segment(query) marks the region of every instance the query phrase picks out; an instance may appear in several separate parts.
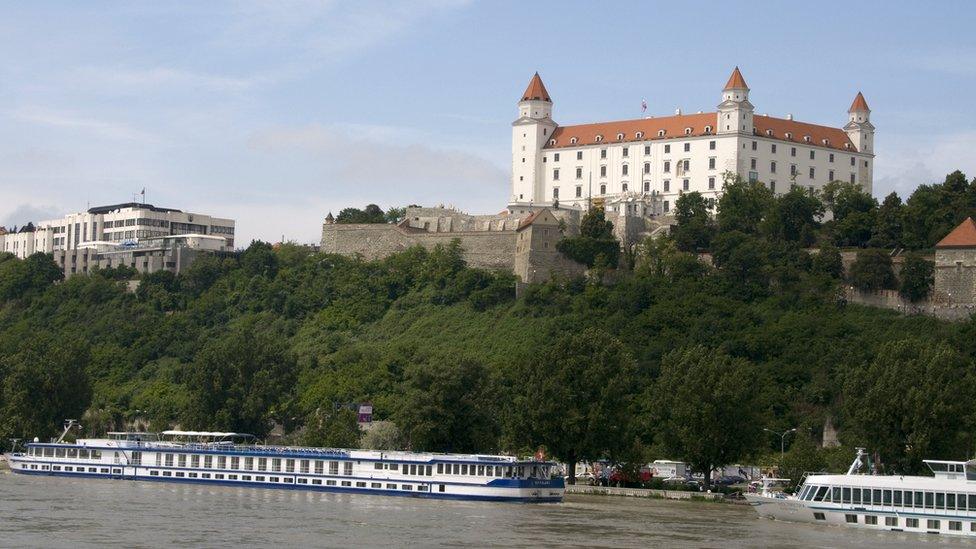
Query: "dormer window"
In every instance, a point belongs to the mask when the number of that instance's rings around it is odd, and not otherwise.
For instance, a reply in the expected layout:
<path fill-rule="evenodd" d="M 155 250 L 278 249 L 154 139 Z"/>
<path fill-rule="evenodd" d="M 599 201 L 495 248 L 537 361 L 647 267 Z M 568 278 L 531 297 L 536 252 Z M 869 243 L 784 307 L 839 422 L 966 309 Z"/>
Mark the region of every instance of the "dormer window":
<path fill-rule="evenodd" d="M 704 127 L 704 133 L 707 134 L 711 134 L 712 132 L 712 126 L 708 125 Z"/>
<path fill-rule="evenodd" d="M 805 142 L 810 143 L 811 141 L 811 136 L 807 135 L 806 134 L 803 138 Z"/>
<path fill-rule="evenodd" d="M 771 129 L 767 129 L 765 133 L 767 137 L 768 136 L 772 136 L 773 133 Z"/>
<path fill-rule="evenodd" d="M 635 135 L 636 139 L 642 139 L 644 135 L 644 133 L 640 131 L 637 131 Z"/>
<path fill-rule="evenodd" d="M 845 143 L 844 146 L 844 148 L 849 150 L 851 146 L 851 144 L 849 143 Z"/>
<path fill-rule="evenodd" d="M 618 133 L 617 136 L 617 140 L 623 140 L 624 138 L 624 134 L 622 133 Z"/>
<path fill-rule="evenodd" d="M 786 132 L 785 134 L 785 138 L 788 140 L 792 140 L 793 134 L 790 132 Z"/>
<path fill-rule="evenodd" d="M 691 135 L 692 131 L 692 128 L 688 127 L 684 130 L 685 135 Z"/>
<path fill-rule="evenodd" d="M 664 137 L 666 132 L 664 132 L 666 131 L 662 129 L 658 131 L 658 137 Z"/>
<path fill-rule="evenodd" d="M 825 146 L 829 146 L 829 139 L 825 139 L 827 138 L 823 139 L 822 140 L 822 144 Z"/>
<path fill-rule="evenodd" d="M 602 142 L 603 138 L 603 136 L 601 135 L 597 135 L 595 139 L 596 142 Z"/>
<path fill-rule="evenodd" d="M 556 140 L 551 138 L 549 142 L 550 146 L 554 146 L 556 144 Z"/>
<path fill-rule="evenodd" d="M 578 138 L 576 137 L 572 137 L 570 141 L 572 145 L 573 144 L 577 144 L 578 140 Z"/>

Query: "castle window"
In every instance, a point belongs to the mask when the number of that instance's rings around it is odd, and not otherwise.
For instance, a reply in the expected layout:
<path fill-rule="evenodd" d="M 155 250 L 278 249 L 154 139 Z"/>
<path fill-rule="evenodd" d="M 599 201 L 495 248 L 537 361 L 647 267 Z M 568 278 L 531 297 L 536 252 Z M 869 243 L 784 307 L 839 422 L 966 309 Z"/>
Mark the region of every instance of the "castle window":
<path fill-rule="evenodd" d="M 708 180 L 708 189 L 710 190 L 714 190 L 715 188 L 715 177 L 709 177 Z"/>
<path fill-rule="evenodd" d="M 786 140 L 792 140 L 792 138 L 793 136 L 791 132 L 787 132 L 784 134 Z"/>
<path fill-rule="evenodd" d="M 829 140 L 825 138 L 826 139 L 822 139 L 822 144 L 825 146 L 829 146 Z"/>
<path fill-rule="evenodd" d="M 648 145 L 647 144 L 644 148 L 644 155 L 650 155 L 651 153 L 651 147 Z"/>
<path fill-rule="evenodd" d="M 713 140 L 709 142 L 709 150 L 715 150 L 716 148 L 716 141 Z"/>
<path fill-rule="evenodd" d="M 644 135 L 644 133 L 640 131 L 637 131 L 635 135 L 636 139 L 642 139 Z"/>
<path fill-rule="evenodd" d="M 809 167 L 809 177 L 810 179 L 814 179 L 815 177 L 815 168 L 813 167 Z"/>
<path fill-rule="evenodd" d="M 550 139 L 549 142 L 550 145 L 553 146 L 556 144 L 556 140 L 554 139 Z"/>
<path fill-rule="evenodd" d="M 756 151 L 757 149 L 758 144 L 757 141 L 753 140 L 751 143 L 751 147 L 753 151 Z"/>
<path fill-rule="evenodd" d="M 688 127 L 684 130 L 685 135 L 691 135 L 692 131 L 692 128 Z"/>
<path fill-rule="evenodd" d="M 690 167 L 690 160 L 683 160 L 682 163 L 682 168 L 685 172 L 689 171 Z"/>
<path fill-rule="evenodd" d="M 644 174 L 650 173 L 651 169 L 651 165 L 649 162 L 645 162 L 644 164 L 643 171 Z"/>
<path fill-rule="evenodd" d="M 868 166 L 868 162 L 866 159 L 864 162 L 864 167 L 867 168 Z"/>
<path fill-rule="evenodd" d="M 776 182 L 774 181 L 770 181 L 770 191 L 775 194 L 776 190 Z"/>
<path fill-rule="evenodd" d="M 664 171 L 665 173 L 669 173 L 670 171 L 670 161 L 665 161 L 664 164 Z"/>
<path fill-rule="evenodd" d="M 600 187 L 600 194 L 602 195 L 606 194 L 606 184 L 601 184 Z"/>
<path fill-rule="evenodd" d="M 757 169 L 757 159 L 755 158 L 751 158 L 750 161 L 750 169 L 754 170 Z"/>
<path fill-rule="evenodd" d="M 663 211 L 667 213 L 670 209 L 670 206 L 669 201 L 664 201 L 663 206 Z"/>
<path fill-rule="evenodd" d="M 576 170 L 575 175 L 576 173 L 576 179 L 582 179 L 582 169 L 581 167 L 577 167 Z"/>
<path fill-rule="evenodd" d="M 658 137 L 664 137 L 665 135 L 665 129 L 664 131 L 663 129 L 658 131 Z"/>
<path fill-rule="evenodd" d="M 625 158 L 629 157 L 629 147 L 623 147 L 622 150 L 622 156 Z"/>
<path fill-rule="evenodd" d="M 829 162 L 832 163 L 834 162 L 834 155 L 835 154 L 831 153 L 829 155 Z"/>
<path fill-rule="evenodd" d="M 809 135 L 805 135 L 803 138 L 805 142 L 809 143 L 811 142 L 811 138 Z"/>
<path fill-rule="evenodd" d="M 663 188 L 664 192 L 669 192 L 670 190 L 670 180 L 664 180 L 663 183 Z"/>
<path fill-rule="evenodd" d="M 683 179 L 682 183 L 682 187 L 684 191 L 688 191 L 690 186 L 690 182 L 689 179 Z"/>
<path fill-rule="evenodd" d="M 770 172 L 772 173 L 776 173 L 776 165 L 777 165 L 775 161 L 771 161 L 770 164 Z"/>
<path fill-rule="evenodd" d="M 850 164 L 852 167 L 856 165 L 856 161 L 854 157 L 851 157 L 850 160 Z"/>
<path fill-rule="evenodd" d="M 850 182 L 851 184 L 855 184 L 856 181 L 854 172 L 853 174 L 852 172 L 850 175 Z"/>
<path fill-rule="evenodd" d="M 603 138 L 603 136 L 601 135 L 597 135 L 595 140 L 599 143 L 600 142 L 602 142 Z"/>
<path fill-rule="evenodd" d="M 578 160 L 582 160 L 583 158 L 583 152 L 581 151 L 577 151 L 576 158 Z"/>
<path fill-rule="evenodd" d="M 575 196 L 578 198 L 582 196 L 582 187 L 580 186 L 576 186 L 576 191 Z"/>
<path fill-rule="evenodd" d="M 628 183 L 623 183 L 622 186 L 622 190 L 623 192 L 627 192 L 628 190 Z"/>
<path fill-rule="evenodd" d="M 684 144 L 683 148 L 684 152 L 690 152 L 690 143 L 684 143 Z"/>
<path fill-rule="evenodd" d="M 664 152 L 667 154 L 671 153 L 670 152 L 670 144 L 666 144 L 664 148 Z"/>
<path fill-rule="evenodd" d="M 648 181 L 644 181 L 643 186 L 643 190 L 645 193 L 650 191 L 650 182 Z"/>
<path fill-rule="evenodd" d="M 768 136 L 772 136 L 772 130 L 768 129 L 767 129 L 765 133 L 767 137 Z"/>
<path fill-rule="evenodd" d="M 708 169 L 713 170 L 715 169 L 716 163 L 716 158 L 714 157 L 709 157 Z"/>
<path fill-rule="evenodd" d="M 576 144 L 578 142 L 578 138 L 576 137 L 572 137 L 570 140 L 571 144 Z"/>
<path fill-rule="evenodd" d="M 622 166 L 622 170 L 621 174 L 625 176 L 628 175 L 629 171 L 629 167 L 627 164 L 623 164 Z"/>
<path fill-rule="evenodd" d="M 624 138 L 624 134 L 622 133 L 618 133 L 617 136 L 617 140 L 623 140 Z"/>
<path fill-rule="evenodd" d="M 829 181 L 833 181 L 834 179 L 834 171 L 832 170 L 830 170 L 828 179 Z"/>
<path fill-rule="evenodd" d="M 796 153 L 797 149 L 795 147 L 791 147 L 791 157 L 796 157 Z"/>
<path fill-rule="evenodd" d="M 851 146 L 851 144 L 849 143 L 845 143 L 844 146 L 845 149 L 849 150 Z"/>
<path fill-rule="evenodd" d="M 558 199 L 559 197 L 559 189 L 558 187 L 554 187 L 553 190 L 553 197 L 554 199 Z"/>
<path fill-rule="evenodd" d="M 771 153 L 774 154 L 777 152 L 777 145 L 775 144 L 771 144 Z"/>
<path fill-rule="evenodd" d="M 560 154 L 558 153 L 554 153 L 554 161 L 557 162 L 560 160 Z"/>
<path fill-rule="evenodd" d="M 712 126 L 708 125 L 704 127 L 704 133 L 707 134 L 711 134 L 712 132 Z"/>
<path fill-rule="evenodd" d="M 790 173 L 791 176 L 796 176 L 797 174 L 796 164 L 791 164 Z"/>
<path fill-rule="evenodd" d="M 606 177 L 606 172 L 607 172 L 605 164 L 600 167 L 600 177 Z"/>
<path fill-rule="evenodd" d="M 601 149 L 600 154 L 601 159 L 606 159 L 607 157 L 607 149 Z"/>
<path fill-rule="evenodd" d="M 554 181 L 558 181 L 559 179 L 559 169 L 554 169 L 553 172 L 553 179 Z"/>

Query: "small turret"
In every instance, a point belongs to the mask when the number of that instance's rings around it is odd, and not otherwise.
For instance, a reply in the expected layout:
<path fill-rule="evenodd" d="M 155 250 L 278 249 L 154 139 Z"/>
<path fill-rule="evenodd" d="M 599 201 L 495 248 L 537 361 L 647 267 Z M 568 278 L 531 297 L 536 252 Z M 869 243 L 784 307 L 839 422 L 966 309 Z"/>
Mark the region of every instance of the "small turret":
<path fill-rule="evenodd" d="M 328 224 L 333 224 L 335 223 L 335 219 L 330 211 L 326 217 L 325 219 L 325 223 Z"/>
<path fill-rule="evenodd" d="M 870 115 L 871 111 L 862 93 L 859 91 L 848 110 L 849 120 L 848 124 L 844 126 L 844 129 L 859 152 L 869 153 L 873 154 L 873 135 L 875 128 L 870 121 Z"/>
<path fill-rule="evenodd" d="M 717 126 L 719 134 L 743 133 L 749 135 L 753 134 L 753 115 L 754 107 L 749 101 L 749 89 L 738 67 L 735 67 L 722 92 L 722 101 L 718 106 L 718 117 Z"/>

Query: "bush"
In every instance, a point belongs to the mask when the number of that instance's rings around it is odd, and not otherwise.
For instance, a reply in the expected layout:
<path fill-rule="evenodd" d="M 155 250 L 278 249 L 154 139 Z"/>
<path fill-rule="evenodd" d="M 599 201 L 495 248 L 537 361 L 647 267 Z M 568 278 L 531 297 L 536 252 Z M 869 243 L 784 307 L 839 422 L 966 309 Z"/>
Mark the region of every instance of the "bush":
<path fill-rule="evenodd" d="M 896 282 L 892 266 L 891 256 L 883 250 L 872 249 L 858 252 L 857 257 L 851 268 L 851 282 L 859 289 L 863 291 L 875 291 L 883 289 L 894 289 Z"/>

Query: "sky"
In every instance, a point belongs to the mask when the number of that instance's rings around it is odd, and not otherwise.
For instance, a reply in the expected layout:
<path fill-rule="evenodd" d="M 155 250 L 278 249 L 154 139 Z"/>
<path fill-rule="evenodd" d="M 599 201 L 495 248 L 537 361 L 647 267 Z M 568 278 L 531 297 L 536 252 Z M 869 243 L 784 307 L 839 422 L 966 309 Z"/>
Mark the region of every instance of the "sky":
<path fill-rule="evenodd" d="M 392 1 L 354 0 L 47 2 L 0 2 L 0 225 L 19 225 L 101 205 L 131 201 L 144 188 L 148 203 L 236 219 L 238 246 L 254 240 L 316 242 L 324 215 L 349 206 L 452 205 L 474 214 L 504 210 L 509 193 L 511 127 L 519 97 L 535 70 L 540 73 L 554 101 L 554 120 L 562 125 L 640 117 L 641 98 L 647 98 L 649 115 L 714 110 L 732 67 L 741 67 L 757 112 L 842 127 L 850 104 L 859 89 L 866 95 L 876 128 L 875 197 L 896 191 L 904 197 L 920 184 L 937 182 L 956 168 L 976 177 L 976 2 L 831 2 L 717 2 L 553 2 L 442 0 Z"/>

